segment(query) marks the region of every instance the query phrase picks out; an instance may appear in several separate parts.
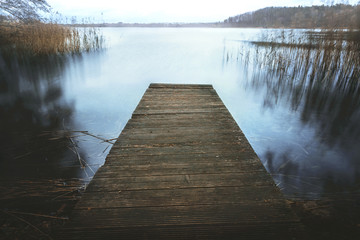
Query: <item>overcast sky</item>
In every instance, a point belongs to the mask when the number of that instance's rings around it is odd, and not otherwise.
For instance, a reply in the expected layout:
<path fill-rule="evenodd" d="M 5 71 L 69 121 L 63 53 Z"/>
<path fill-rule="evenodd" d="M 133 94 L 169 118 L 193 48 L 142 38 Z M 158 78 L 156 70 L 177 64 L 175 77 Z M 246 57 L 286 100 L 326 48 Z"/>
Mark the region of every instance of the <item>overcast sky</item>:
<path fill-rule="evenodd" d="M 332 0 L 238 0 L 148 0 L 47 0 L 55 12 L 57 11 L 65 17 L 69 18 L 75 15 L 79 21 L 83 18 L 89 18 L 93 21 L 100 22 L 125 22 L 129 23 L 174 22 L 211 22 L 222 21 L 228 17 L 270 6 L 278 6 L 319 5 Z M 349 4 L 355 4 L 360 0 L 349 0 Z"/>

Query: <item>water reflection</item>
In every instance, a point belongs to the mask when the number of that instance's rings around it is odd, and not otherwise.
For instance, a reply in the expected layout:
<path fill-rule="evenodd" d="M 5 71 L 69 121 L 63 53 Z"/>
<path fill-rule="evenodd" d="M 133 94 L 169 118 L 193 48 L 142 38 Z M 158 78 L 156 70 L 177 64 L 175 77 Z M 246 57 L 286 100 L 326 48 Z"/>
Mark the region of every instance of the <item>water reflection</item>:
<path fill-rule="evenodd" d="M 24 57 L 20 59 L 16 56 L 2 53 L 0 60 L 1 89 L 0 94 L 0 128 L 1 132 L 0 139 L 1 148 L 0 157 L 0 175 L 2 179 L 17 178 L 67 178 L 77 176 L 79 169 L 73 166 L 79 165 L 69 147 L 69 139 L 64 135 L 56 134 L 58 130 L 64 130 L 64 125 L 69 123 L 74 110 L 74 103 L 63 98 L 63 86 L 59 78 L 69 61 L 68 57 L 62 56 Z"/>
<path fill-rule="evenodd" d="M 353 50 L 357 43 L 348 35 L 339 41 L 339 34 L 316 32 L 308 33 L 302 30 L 280 32 L 271 35 L 272 31 L 256 29 L 157 29 L 109 28 L 104 30 L 111 47 L 103 53 L 69 57 L 14 60 L 5 56 L 0 57 L 1 75 L 0 87 L 1 141 L 1 176 L 36 177 L 40 175 L 90 177 L 103 162 L 112 144 L 102 140 L 116 138 L 130 116 L 150 82 L 177 83 L 204 83 L 213 85 L 256 151 L 262 161 L 284 192 L 289 195 L 317 197 L 322 193 L 327 194 L 341 190 L 354 192 L 358 189 L 359 161 L 359 83 L 355 80 L 359 73 L 359 51 Z M 262 32 L 267 39 L 255 41 Z M 323 41 L 325 33 L 331 42 Z"/>
<path fill-rule="evenodd" d="M 270 148 L 259 154 L 269 170 L 286 193 L 290 195 L 303 194 L 310 196 L 326 195 L 341 191 L 347 191 L 351 188 L 353 193 L 358 192 L 360 188 L 353 182 L 359 182 L 360 164 L 360 124 L 360 39 L 359 32 L 346 31 L 304 32 L 282 31 L 266 37 L 261 41 L 240 43 L 241 54 L 236 57 L 247 73 L 248 80 L 245 84 L 247 88 L 263 94 L 263 108 L 273 110 L 282 106 L 287 106 L 290 110 L 290 114 L 297 115 L 304 129 L 309 128 L 314 131 L 312 139 L 308 137 L 298 136 L 298 148 L 286 147 L 289 142 L 284 141 L 281 148 Z M 303 140 L 311 141 L 311 146 Z"/>

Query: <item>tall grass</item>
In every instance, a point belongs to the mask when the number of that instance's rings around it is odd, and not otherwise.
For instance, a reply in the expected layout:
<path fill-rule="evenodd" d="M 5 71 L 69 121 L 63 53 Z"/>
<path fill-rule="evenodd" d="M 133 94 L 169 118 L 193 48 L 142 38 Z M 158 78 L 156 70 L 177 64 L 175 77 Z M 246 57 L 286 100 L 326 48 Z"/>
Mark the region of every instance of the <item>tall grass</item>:
<path fill-rule="evenodd" d="M 100 49 L 104 47 L 104 38 L 98 29 L 92 28 L 77 28 L 65 26 L 59 24 L 38 22 L 25 23 L 14 21 L 0 22 L 0 47 L 2 51 L 7 51 L 16 52 L 17 55 L 27 54 L 34 55 L 39 55 L 62 54 L 87 52 Z"/>
<path fill-rule="evenodd" d="M 291 106 L 292 110 L 301 112 L 301 120 L 305 123 L 318 123 L 318 136 L 322 136 L 321 139 L 332 146 L 341 139 L 357 141 L 360 135 L 358 125 L 360 106 L 360 32 L 348 30 L 311 31 L 303 34 L 296 34 L 290 31 L 283 37 L 278 35 L 270 36 L 262 41 L 246 43 L 243 47 L 239 59 L 245 67 L 245 71 L 249 72 L 249 79 L 248 84 L 255 89 L 265 89 L 266 95 L 264 101 L 264 106 L 271 107 L 275 106 L 282 100 Z M 343 145 L 349 144 L 343 141 Z"/>
<path fill-rule="evenodd" d="M 237 59 L 246 74 L 245 87 L 258 93 L 257 98 L 263 101 L 263 109 L 289 109 L 294 120 L 289 123 L 289 129 L 297 128 L 297 118 L 304 125 L 303 130 L 295 131 L 299 136 L 299 143 L 306 139 L 310 140 L 305 145 L 315 149 L 308 152 L 304 149 L 305 155 L 294 147 L 284 147 L 285 151 L 269 149 L 262 157 L 268 161 L 269 171 L 284 188 L 284 192 L 290 196 L 297 194 L 307 197 L 316 197 L 320 193 L 329 197 L 335 195 L 340 196 L 340 191 L 346 196 L 359 193 L 354 182 L 360 180 L 356 172 L 349 174 L 355 181 L 347 183 L 341 181 L 333 175 L 332 170 L 317 170 L 329 159 L 329 166 L 336 166 L 336 162 L 342 160 L 345 166 L 352 166 L 355 170 L 359 168 L 359 152 L 358 148 L 360 141 L 360 31 L 356 30 L 315 30 L 311 31 L 293 30 L 263 30 L 264 34 L 259 41 L 237 43 L 237 55 L 231 53 L 235 50 L 224 51 L 224 57 L 229 56 L 229 64 Z M 310 133 L 314 135 L 313 139 L 304 137 Z M 274 111 L 275 116 L 279 111 Z"/>
<path fill-rule="evenodd" d="M 260 67 L 265 67 L 277 77 L 281 78 L 286 77 L 293 80 L 297 79 L 299 83 L 309 87 L 319 84 L 328 88 L 343 88 L 350 84 L 357 89 L 359 84 L 360 68 L 360 31 L 355 31 L 331 30 L 332 31 L 312 32 L 307 32 L 305 37 L 299 38 L 290 35 L 286 41 L 276 42 L 276 38 L 263 42 L 251 42 L 255 45 L 258 52 L 262 52 L 262 54 L 253 55 Z"/>

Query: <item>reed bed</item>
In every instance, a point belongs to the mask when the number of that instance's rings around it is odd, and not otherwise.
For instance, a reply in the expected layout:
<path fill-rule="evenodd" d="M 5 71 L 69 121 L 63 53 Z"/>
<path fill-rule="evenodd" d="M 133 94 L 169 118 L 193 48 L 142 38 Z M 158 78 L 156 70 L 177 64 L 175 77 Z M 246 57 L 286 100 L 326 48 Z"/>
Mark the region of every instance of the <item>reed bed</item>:
<path fill-rule="evenodd" d="M 38 22 L 25 23 L 13 21 L 0 23 L 0 30 L 1 34 L 0 39 L 0 46 L 3 51 L 6 50 L 14 51 L 18 54 L 42 55 L 78 53 L 85 52 L 94 51 L 104 48 L 104 38 L 99 29 L 93 28 L 77 28 L 65 26 L 59 24 Z"/>
<path fill-rule="evenodd" d="M 287 78 L 293 81 L 297 78 L 296 84 L 312 87 L 316 84 L 320 84 L 330 89 L 344 88 L 350 84 L 357 90 L 359 86 L 360 66 L 360 31 L 346 31 L 340 30 L 338 31 L 309 32 L 304 36 L 296 37 L 290 32 L 289 36 L 277 43 L 276 38 L 265 41 L 251 43 L 255 46 L 255 52 L 260 54 L 252 54 L 253 58 L 252 61 L 256 63 L 260 68 L 266 68 L 278 78 Z"/>
<path fill-rule="evenodd" d="M 360 112 L 360 32 L 356 30 L 330 30 L 302 32 L 284 30 L 279 36 L 279 32 L 255 42 L 241 42 L 238 54 L 228 60 L 238 60 L 247 75 L 246 87 L 251 88 L 259 93 L 263 94 L 263 107 L 269 109 L 282 105 L 299 114 L 300 121 L 305 125 L 311 126 L 318 142 L 334 149 L 339 149 L 345 153 L 352 151 L 352 155 L 348 155 L 348 159 L 344 159 L 344 164 L 352 164 L 357 167 L 355 160 L 357 152 L 354 147 L 360 140 L 359 122 Z M 330 197 L 334 192 L 334 186 L 341 190 L 337 192 L 349 192 L 353 194 L 358 194 L 358 189 L 351 188 L 352 184 L 342 185 L 329 179 L 315 180 L 311 172 L 300 172 L 301 166 L 298 162 L 279 157 L 279 169 L 270 169 L 270 171 L 284 189 L 285 194 L 296 192 L 301 193 L 301 197 L 310 198 L 320 193 L 324 196 Z M 313 167 L 321 167 L 321 161 L 317 162 L 317 155 L 312 156 Z M 296 158 L 304 156 L 299 153 Z M 232 54 L 225 53 L 227 57 Z M 309 159 L 305 155 L 303 159 Z"/>
<path fill-rule="evenodd" d="M 252 67 L 250 84 L 256 88 L 266 87 L 268 93 L 267 100 L 271 99 L 276 103 L 280 98 L 284 98 L 291 104 L 291 108 L 295 110 L 302 106 L 307 110 L 306 104 L 310 104 L 312 108 L 323 115 L 325 111 L 333 111 L 334 107 L 334 103 L 338 104 L 346 101 L 346 99 L 351 99 L 351 108 L 357 108 L 360 101 L 360 31 L 334 30 L 327 30 L 325 31 L 315 31 L 297 35 L 290 31 L 284 34 L 269 36 L 261 41 L 257 42 L 250 42 L 250 48 L 248 43 L 242 45 L 241 54 L 239 58 L 245 68 Z M 311 111 L 303 114 L 304 121 L 308 120 Z"/>

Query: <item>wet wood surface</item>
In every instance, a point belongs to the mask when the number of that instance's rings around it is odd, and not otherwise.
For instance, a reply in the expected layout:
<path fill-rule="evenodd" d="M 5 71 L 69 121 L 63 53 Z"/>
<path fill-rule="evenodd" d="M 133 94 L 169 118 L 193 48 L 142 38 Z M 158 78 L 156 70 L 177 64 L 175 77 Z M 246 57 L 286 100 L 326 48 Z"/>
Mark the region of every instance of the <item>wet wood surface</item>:
<path fill-rule="evenodd" d="M 301 239 L 302 226 L 267 172 L 237 124 L 211 85 L 181 85 L 151 84 L 109 154 L 104 165 L 98 171 L 75 208 L 70 222 L 58 232 L 58 239 Z"/>

